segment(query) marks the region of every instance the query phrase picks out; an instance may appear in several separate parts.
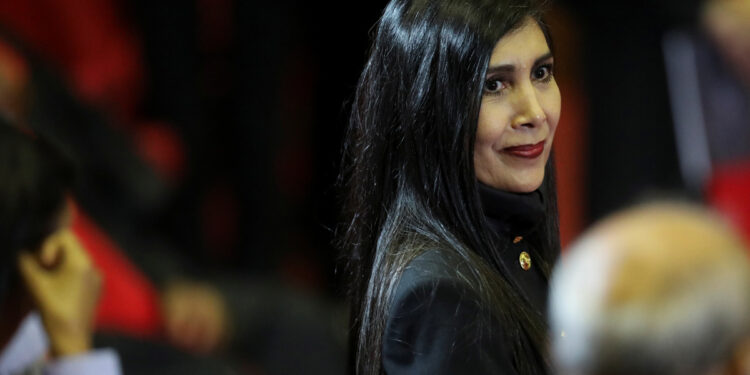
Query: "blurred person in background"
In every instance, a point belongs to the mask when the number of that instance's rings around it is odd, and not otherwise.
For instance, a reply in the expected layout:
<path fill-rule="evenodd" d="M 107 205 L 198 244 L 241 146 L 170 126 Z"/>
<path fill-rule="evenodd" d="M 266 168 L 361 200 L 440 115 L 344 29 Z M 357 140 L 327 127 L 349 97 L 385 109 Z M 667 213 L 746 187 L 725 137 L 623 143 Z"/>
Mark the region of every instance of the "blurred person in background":
<path fill-rule="evenodd" d="M 580 28 L 583 61 L 580 80 L 586 83 L 587 133 L 586 162 L 588 175 L 586 193 L 590 220 L 595 220 L 646 195 L 674 190 L 701 200 L 711 169 L 711 164 L 734 163 L 750 159 L 750 113 L 748 77 L 750 8 L 748 0 L 669 0 L 624 2 L 610 1 L 564 0 L 559 2 L 572 10 L 573 24 Z M 673 55 L 675 34 L 690 44 L 683 54 Z M 691 133 L 684 130 L 685 122 L 701 121 L 700 128 Z M 687 93 L 700 100 L 681 103 L 678 97 Z M 674 77 L 685 70 L 695 70 L 690 77 Z M 695 91 L 686 89 L 694 80 L 699 81 Z M 704 144 L 712 146 L 703 158 Z M 700 165 L 694 164 L 697 155 Z"/>
<path fill-rule="evenodd" d="M 128 180 L 129 173 L 141 170 L 142 166 L 133 166 L 133 157 L 115 133 L 109 133 L 95 111 L 77 101 L 53 73 L 32 57 L 7 53 L 10 47 L 3 39 L 6 54 L 0 58 L 0 67 L 7 67 L 10 61 L 25 63 L 24 56 L 30 61 L 25 72 L 27 81 L 22 90 L 0 90 L 0 103 L 20 103 L 25 105 L 2 107 L 2 114 L 9 113 L 26 125 L 33 124 L 28 131 L 50 140 L 55 143 L 76 167 L 76 184 L 70 185 L 66 221 L 82 246 L 75 247 L 100 270 L 104 279 L 101 297 L 92 305 L 94 324 L 90 327 L 95 345 L 117 348 L 123 371 L 129 373 L 150 374 L 183 373 L 189 369 L 192 373 L 215 374 L 228 373 L 227 364 L 209 357 L 191 355 L 160 342 L 163 327 L 159 294 L 154 286 L 138 267 L 132 263 L 108 234 L 77 205 L 78 196 L 98 200 L 111 195 L 120 196 L 125 201 L 130 201 L 134 192 L 122 184 L 122 190 L 108 189 L 112 180 L 122 179 L 123 184 L 143 184 L 143 180 L 136 178 Z M 182 299 L 195 300 L 202 306 L 180 319 L 190 319 L 196 312 L 204 318 L 193 320 L 195 324 L 179 333 L 190 335 L 196 329 L 203 329 L 206 320 L 217 320 L 215 316 L 204 317 L 204 311 L 215 311 L 213 305 L 203 302 L 205 298 L 194 298 L 189 294 Z M 192 339 L 205 341 L 210 345 L 218 345 L 210 337 L 210 332 Z M 120 205 L 102 203 L 116 216 Z M 204 343 L 196 344 L 196 352 L 206 347 Z M 23 94 L 18 101 L 14 94 Z M 108 197 L 102 202 L 113 202 Z M 8 80 L 20 78 L 11 75 Z M 131 206 L 126 209 L 139 210 Z M 9 73 L 7 68 L 0 72 Z"/>
<path fill-rule="evenodd" d="M 239 276 L 196 260 L 163 231 L 165 216 L 174 215 L 174 181 L 165 181 L 117 121 L 83 99 L 52 65 L 11 33 L 0 32 L 0 97 L 0 107 L 36 131 L 49 135 L 71 154 L 80 167 L 80 182 L 73 193 L 76 204 L 73 226 L 96 264 L 102 265 L 107 280 L 97 312 L 97 341 L 119 349 L 125 371 L 140 373 L 179 373 L 189 369 L 191 373 L 221 373 L 225 367 L 208 359 L 231 354 L 248 367 L 260 368 L 271 374 L 297 373 L 304 370 L 314 373 L 340 373 L 344 365 L 344 318 L 340 310 L 316 299 L 314 295 L 300 291 L 269 278 Z M 190 237 L 194 232 L 181 228 Z M 291 354 L 297 361 L 287 361 Z"/>
<path fill-rule="evenodd" d="M 0 115 L 0 260 L 0 374 L 120 374 L 120 367 L 117 353 L 109 349 L 92 350 L 94 314 L 101 284 L 101 277 L 71 229 L 71 206 L 67 198 L 73 185 L 73 168 L 68 158 L 47 141 L 13 127 Z"/>
<path fill-rule="evenodd" d="M 553 355 L 560 375 L 689 375 L 750 374 L 750 263 L 740 238 L 726 226 L 721 217 L 699 207 L 675 203 L 653 203 L 639 206 L 611 216 L 588 231 L 573 245 L 554 271 L 550 288 L 550 311 Z"/>
<path fill-rule="evenodd" d="M 750 0 L 708 0 L 701 12 L 701 21 L 710 36 L 719 48 L 720 52 L 743 83 L 750 91 Z"/>
<path fill-rule="evenodd" d="M 726 76 L 709 76 L 706 80 L 708 84 L 700 87 L 700 94 L 708 99 L 706 122 L 713 165 L 705 191 L 708 201 L 730 219 L 745 237 L 746 243 L 750 246 L 750 0 L 713 0 L 708 2 L 703 10 L 702 22 L 708 34 L 708 38 L 717 48 L 717 58 L 709 65 L 725 71 Z"/>

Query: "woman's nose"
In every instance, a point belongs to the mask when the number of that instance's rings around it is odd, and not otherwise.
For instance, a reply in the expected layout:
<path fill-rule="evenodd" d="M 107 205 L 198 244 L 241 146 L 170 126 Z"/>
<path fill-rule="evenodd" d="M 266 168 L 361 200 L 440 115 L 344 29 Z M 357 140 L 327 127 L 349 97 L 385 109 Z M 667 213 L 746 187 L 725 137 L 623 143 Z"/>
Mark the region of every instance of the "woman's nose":
<path fill-rule="evenodd" d="M 516 98 L 515 109 L 516 113 L 511 122 L 511 126 L 515 129 L 523 128 L 524 127 L 531 128 L 540 127 L 547 121 L 546 116 L 536 92 L 533 87 L 529 87 L 518 93 L 518 97 Z"/>

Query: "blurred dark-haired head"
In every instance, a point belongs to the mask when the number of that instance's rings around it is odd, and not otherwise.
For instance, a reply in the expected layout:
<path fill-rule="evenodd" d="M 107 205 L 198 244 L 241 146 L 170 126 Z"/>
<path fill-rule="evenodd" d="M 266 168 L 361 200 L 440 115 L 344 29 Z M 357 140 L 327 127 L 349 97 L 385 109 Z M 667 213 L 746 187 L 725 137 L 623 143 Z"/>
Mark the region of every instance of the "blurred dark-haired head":
<path fill-rule="evenodd" d="M 48 140 L 13 125 L 5 118 L 0 115 L 0 298 L 4 298 L 8 285 L 15 272 L 16 256 L 20 250 L 35 250 L 40 246 L 44 239 L 56 230 L 65 204 L 65 197 L 72 185 L 74 173 L 71 161 Z"/>

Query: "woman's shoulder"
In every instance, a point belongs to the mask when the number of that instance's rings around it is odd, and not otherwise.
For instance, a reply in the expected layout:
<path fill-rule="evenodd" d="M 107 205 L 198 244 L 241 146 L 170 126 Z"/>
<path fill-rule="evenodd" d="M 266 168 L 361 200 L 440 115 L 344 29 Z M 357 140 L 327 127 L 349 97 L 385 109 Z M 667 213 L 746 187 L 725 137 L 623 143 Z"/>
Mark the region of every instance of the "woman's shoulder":
<path fill-rule="evenodd" d="M 391 312 L 397 312 L 408 299 L 422 299 L 427 298 L 434 300 L 438 292 L 445 293 L 459 294 L 468 301 L 478 301 L 478 296 L 470 285 L 471 269 L 457 254 L 438 248 L 432 248 L 423 252 L 411 260 L 405 267 L 400 277 L 394 293 L 391 305 Z"/>
<path fill-rule="evenodd" d="M 400 278 L 397 291 L 406 291 L 419 284 L 430 281 L 437 281 L 442 280 L 444 281 L 460 279 L 461 275 L 469 271 L 464 261 L 460 260 L 458 256 L 438 248 L 434 248 L 425 251 L 410 261 L 405 267 Z"/>
<path fill-rule="evenodd" d="M 489 318 L 475 291 L 465 279 L 467 270 L 463 262 L 458 261 L 457 257 L 440 250 L 428 250 L 415 258 L 407 265 L 397 287 L 387 320 L 383 346 L 383 366 L 388 374 L 401 373 L 467 373 L 491 373 L 511 369 L 496 320 Z"/>
<path fill-rule="evenodd" d="M 410 261 L 403 271 L 394 292 L 391 304 L 389 318 L 397 318 L 403 316 L 404 311 L 424 310 L 423 313 L 439 313 L 442 306 L 446 304 L 453 310 L 453 303 L 479 305 L 478 296 L 470 285 L 468 273 L 470 271 L 458 257 L 438 249 L 431 249 L 422 253 Z"/>

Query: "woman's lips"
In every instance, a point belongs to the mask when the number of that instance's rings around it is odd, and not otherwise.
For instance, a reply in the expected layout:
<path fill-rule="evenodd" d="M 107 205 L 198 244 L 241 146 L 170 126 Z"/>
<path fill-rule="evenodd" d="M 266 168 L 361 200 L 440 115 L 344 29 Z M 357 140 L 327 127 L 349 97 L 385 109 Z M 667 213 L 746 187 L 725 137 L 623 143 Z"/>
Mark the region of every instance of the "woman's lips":
<path fill-rule="evenodd" d="M 535 158 L 541 155 L 544 151 L 545 141 L 540 142 L 535 144 L 531 144 L 509 147 L 502 149 L 502 151 L 513 156 L 531 159 Z"/>

